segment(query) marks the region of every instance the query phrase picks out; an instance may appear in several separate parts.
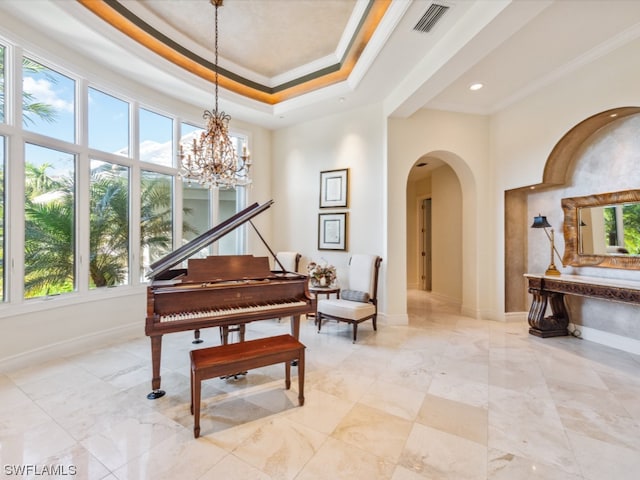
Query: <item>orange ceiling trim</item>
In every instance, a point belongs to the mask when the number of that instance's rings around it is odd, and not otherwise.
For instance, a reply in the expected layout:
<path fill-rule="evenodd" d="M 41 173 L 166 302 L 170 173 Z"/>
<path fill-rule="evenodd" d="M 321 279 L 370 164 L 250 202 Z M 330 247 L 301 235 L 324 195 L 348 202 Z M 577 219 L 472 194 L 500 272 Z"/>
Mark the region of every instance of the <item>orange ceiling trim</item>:
<path fill-rule="evenodd" d="M 338 69 L 327 73 L 320 72 L 305 77 L 298 82 L 292 82 L 291 86 L 280 90 L 256 88 L 253 83 L 240 77 L 232 78 L 219 71 L 218 80 L 220 87 L 246 97 L 266 104 L 273 105 L 306 93 L 346 80 L 352 71 L 365 48 L 385 14 L 392 0 L 373 0 L 372 6 L 353 40 L 345 56 Z M 114 8 L 106 0 L 76 0 L 96 15 L 135 41 L 169 61 L 193 74 L 213 83 L 215 79 L 215 72 L 201 63 L 187 56 L 143 29 Z"/>

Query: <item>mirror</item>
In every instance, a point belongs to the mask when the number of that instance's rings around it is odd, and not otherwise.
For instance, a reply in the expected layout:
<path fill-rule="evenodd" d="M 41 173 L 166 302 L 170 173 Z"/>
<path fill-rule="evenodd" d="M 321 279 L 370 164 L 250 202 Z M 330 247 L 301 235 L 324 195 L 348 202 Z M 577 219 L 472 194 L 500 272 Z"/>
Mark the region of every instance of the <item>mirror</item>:
<path fill-rule="evenodd" d="M 640 269 L 640 189 L 563 199 L 565 248 L 563 264 L 580 267 L 591 266 L 627 269 Z"/>

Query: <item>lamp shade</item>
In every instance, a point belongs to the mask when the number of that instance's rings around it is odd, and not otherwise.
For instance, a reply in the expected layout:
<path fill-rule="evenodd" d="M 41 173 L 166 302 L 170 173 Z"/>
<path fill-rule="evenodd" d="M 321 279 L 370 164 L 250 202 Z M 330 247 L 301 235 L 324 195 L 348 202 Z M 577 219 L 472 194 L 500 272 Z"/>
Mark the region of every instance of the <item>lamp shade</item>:
<path fill-rule="evenodd" d="M 539 214 L 539 215 L 534 217 L 534 220 L 532 226 L 531 224 L 531 228 L 551 228 L 551 226 L 548 222 L 546 216 L 542 216 Z"/>

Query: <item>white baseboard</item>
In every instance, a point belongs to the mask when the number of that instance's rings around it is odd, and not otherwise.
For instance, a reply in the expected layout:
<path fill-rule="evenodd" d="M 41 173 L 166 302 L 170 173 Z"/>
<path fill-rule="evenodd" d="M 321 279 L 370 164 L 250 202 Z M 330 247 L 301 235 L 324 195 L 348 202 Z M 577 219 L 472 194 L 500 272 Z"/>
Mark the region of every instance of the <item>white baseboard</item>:
<path fill-rule="evenodd" d="M 408 325 L 409 321 L 408 314 L 387 314 L 378 312 L 378 321 L 384 324 L 389 325 Z"/>
<path fill-rule="evenodd" d="M 93 348 L 100 348 L 111 344 L 117 342 L 141 336 L 141 324 L 137 322 L 131 324 L 78 337 L 42 347 L 18 354 L 10 357 L 0 358 L 0 373 L 21 369 L 57 358 L 81 353 Z"/>
<path fill-rule="evenodd" d="M 569 326 L 569 330 L 579 332 L 579 338 L 620 350 L 637 355 L 640 355 L 640 340 L 638 340 L 623 336 L 599 330 L 570 323 Z"/>
<path fill-rule="evenodd" d="M 461 300 L 458 298 L 452 297 L 445 294 L 440 293 L 431 291 L 429 294 L 431 298 L 437 301 L 450 304 L 452 305 L 461 306 Z"/>
<path fill-rule="evenodd" d="M 508 312 L 504 314 L 504 321 L 507 322 L 528 322 L 528 312 Z"/>

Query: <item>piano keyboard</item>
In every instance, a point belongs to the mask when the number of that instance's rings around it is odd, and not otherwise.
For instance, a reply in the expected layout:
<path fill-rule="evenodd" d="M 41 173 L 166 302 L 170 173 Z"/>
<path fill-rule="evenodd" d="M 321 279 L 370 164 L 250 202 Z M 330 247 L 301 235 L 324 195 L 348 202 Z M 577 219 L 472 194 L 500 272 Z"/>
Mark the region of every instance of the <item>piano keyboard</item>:
<path fill-rule="evenodd" d="M 270 310 L 275 310 L 283 308 L 308 305 L 305 301 L 293 300 L 295 301 L 287 301 L 270 304 L 251 305 L 247 306 L 208 310 L 195 311 L 191 312 L 181 312 L 173 314 L 160 315 L 159 322 L 167 322 L 187 320 L 202 318 L 220 317 L 223 316 L 249 313 L 262 312 Z"/>

